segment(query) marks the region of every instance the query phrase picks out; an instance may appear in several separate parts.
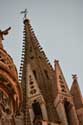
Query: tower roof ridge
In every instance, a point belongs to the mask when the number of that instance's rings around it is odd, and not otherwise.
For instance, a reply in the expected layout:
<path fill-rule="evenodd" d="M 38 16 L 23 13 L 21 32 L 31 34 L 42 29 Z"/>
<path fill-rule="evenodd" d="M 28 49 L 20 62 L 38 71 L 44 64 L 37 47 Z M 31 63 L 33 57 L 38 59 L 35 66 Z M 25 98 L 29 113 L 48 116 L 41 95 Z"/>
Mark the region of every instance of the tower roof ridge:
<path fill-rule="evenodd" d="M 41 54 L 42 54 L 46 61 L 50 66 L 52 69 L 52 67 L 49 60 L 46 55 L 43 49 L 38 40 L 32 27 L 31 28 L 31 32 L 33 36 L 35 45 L 36 46 L 39 48 Z"/>

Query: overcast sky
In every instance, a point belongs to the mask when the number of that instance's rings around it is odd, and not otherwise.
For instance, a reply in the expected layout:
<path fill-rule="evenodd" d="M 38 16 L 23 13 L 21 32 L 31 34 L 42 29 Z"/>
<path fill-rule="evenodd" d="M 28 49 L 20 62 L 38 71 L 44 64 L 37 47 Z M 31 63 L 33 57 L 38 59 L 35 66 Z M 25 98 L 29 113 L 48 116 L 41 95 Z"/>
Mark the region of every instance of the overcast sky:
<path fill-rule="evenodd" d="M 48 58 L 52 64 L 53 66 L 53 63 L 54 59 L 58 59 L 62 68 L 64 74 L 67 82 L 69 86 L 70 87 L 72 83 L 72 74 L 77 74 L 78 76 L 79 85 L 80 85 L 82 93 L 83 93 L 83 0 L 0 0 L 0 29 L 2 29 L 2 30 L 9 27 L 7 26 L 9 26 L 13 27 L 9 35 L 5 37 L 4 43 L 4 47 L 12 57 L 19 71 L 20 63 L 21 53 L 23 38 L 23 15 L 20 14 L 20 11 L 23 11 L 26 7 L 28 11 L 28 16 L 31 22 L 31 24 L 39 41 L 47 55 Z"/>

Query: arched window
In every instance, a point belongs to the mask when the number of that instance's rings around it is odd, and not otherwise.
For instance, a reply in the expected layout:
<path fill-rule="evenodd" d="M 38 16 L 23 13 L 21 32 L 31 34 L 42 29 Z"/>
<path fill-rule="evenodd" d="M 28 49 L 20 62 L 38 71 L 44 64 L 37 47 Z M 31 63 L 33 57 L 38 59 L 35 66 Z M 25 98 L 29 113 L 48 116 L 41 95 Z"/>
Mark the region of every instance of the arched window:
<path fill-rule="evenodd" d="M 68 125 L 70 125 L 70 121 L 69 112 L 69 107 L 70 103 L 66 101 L 65 100 L 64 105 L 65 110 L 67 121 L 68 121 Z"/>
<path fill-rule="evenodd" d="M 34 102 L 32 105 L 32 107 L 34 114 L 34 119 L 42 119 L 43 117 L 42 118 L 42 113 L 41 108 L 39 102 L 35 101 Z"/>

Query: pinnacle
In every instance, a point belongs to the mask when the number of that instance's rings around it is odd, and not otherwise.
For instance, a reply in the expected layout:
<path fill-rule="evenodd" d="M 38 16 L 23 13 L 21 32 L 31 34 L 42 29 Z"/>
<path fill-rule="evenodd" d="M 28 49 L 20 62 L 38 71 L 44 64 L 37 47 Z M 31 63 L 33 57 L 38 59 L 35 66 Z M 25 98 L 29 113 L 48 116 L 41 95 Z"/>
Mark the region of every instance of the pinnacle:
<path fill-rule="evenodd" d="M 56 66 L 56 64 L 60 63 L 58 62 L 60 61 L 55 59 L 54 62 L 54 66 Z"/>
<path fill-rule="evenodd" d="M 72 76 L 73 80 L 77 80 L 77 74 L 72 74 Z"/>

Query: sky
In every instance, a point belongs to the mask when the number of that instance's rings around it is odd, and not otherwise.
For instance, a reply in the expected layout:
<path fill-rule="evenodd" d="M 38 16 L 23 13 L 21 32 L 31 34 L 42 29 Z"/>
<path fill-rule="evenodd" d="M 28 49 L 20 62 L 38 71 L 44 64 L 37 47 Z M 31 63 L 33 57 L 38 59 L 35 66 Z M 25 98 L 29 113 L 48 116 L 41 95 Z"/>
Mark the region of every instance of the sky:
<path fill-rule="evenodd" d="M 5 36 L 3 42 L 5 50 L 10 54 L 13 59 L 15 64 L 16 64 L 18 71 L 19 72 L 20 63 L 23 39 L 23 15 L 19 13 L 27 8 L 28 12 L 28 17 L 30 20 L 31 24 L 38 39 L 46 54 L 52 65 L 54 65 L 54 61 L 55 59 L 59 60 L 59 62 L 63 71 L 66 80 L 70 89 L 72 82 L 72 74 L 77 74 L 78 78 L 79 85 L 81 88 L 82 94 L 83 92 L 83 55 L 82 57 L 83 49 L 83 0 L 0 0 L 0 29 L 3 30 L 11 26 L 12 28 L 8 36 Z"/>

